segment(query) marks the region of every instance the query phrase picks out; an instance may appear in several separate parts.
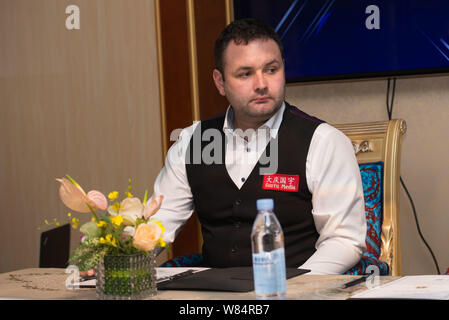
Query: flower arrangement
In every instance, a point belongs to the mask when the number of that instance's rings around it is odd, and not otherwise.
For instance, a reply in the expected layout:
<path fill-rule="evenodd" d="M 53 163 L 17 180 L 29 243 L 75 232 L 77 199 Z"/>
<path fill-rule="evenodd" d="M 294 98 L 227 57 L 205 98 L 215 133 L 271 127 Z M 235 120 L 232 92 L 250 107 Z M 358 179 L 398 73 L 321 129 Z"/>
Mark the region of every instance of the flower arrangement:
<path fill-rule="evenodd" d="M 66 174 L 66 178 L 56 179 L 60 183 L 59 196 L 65 206 L 74 211 L 82 213 L 91 213 L 93 216 L 91 220 L 80 227 L 80 232 L 84 235 L 80 244 L 73 252 L 69 259 L 69 263 L 75 264 L 82 272 L 93 268 L 108 255 L 129 255 L 141 253 L 148 255 L 150 251 L 157 247 L 167 246 L 162 237 L 165 230 L 161 222 L 150 218 L 160 208 L 163 196 L 154 197 L 150 203 L 146 205 L 148 192 L 146 190 L 143 201 L 131 194 L 131 179 L 128 180 L 128 190 L 124 192 L 125 198 L 120 202 L 118 201 L 119 191 L 113 191 L 108 194 L 109 201 L 101 191 L 91 190 L 86 194 L 82 187 L 70 176 Z M 72 224 L 79 224 L 78 218 L 72 218 Z M 97 214 L 97 210 L 105 211 L 109 214 Z M 68 213 L 69 219 L 72 213 Z"/>

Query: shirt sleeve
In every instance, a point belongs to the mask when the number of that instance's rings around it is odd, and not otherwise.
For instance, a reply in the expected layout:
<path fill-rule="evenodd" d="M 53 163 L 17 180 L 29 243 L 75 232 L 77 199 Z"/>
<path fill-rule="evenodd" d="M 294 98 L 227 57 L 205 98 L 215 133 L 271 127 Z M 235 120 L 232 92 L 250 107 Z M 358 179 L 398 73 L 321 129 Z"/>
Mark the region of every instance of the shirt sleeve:
<path fill-rule="evenodd" d="M 319 237 L 316 243 L 316 252 L 299 268 L 311 269 L 311 274 L 342 274 L 358 263 L 366 247 L 365 241 L 366 233 L 366 221 L 362 182 L 359 168 L 351 142 L 342 132 L 327 124 L 320 124 L 313 135 L 306 162 L 306 176 L 309 190 L 312 194 L 312 203 L 313 207 L 312 214 Z"/>
<path fill-rule="evenodd" d="M 193 133 L 199 121 L 191 126 L 182 130 L 177 141 L 172 145 L 167 153 L 165 164 L 155 181 L 154 186 L 154 192 L 151 199 L 156 196 L 160 195 L 164 196 L 160 209 L 151 217 L 162 222 L 165 228 L 165 232 L 162 236 L 165 242 L 172 243 L 183 226 L 192 214 L 194 209 L 193 196 L 187 178 L 185 163 L 185 154 Z"/>

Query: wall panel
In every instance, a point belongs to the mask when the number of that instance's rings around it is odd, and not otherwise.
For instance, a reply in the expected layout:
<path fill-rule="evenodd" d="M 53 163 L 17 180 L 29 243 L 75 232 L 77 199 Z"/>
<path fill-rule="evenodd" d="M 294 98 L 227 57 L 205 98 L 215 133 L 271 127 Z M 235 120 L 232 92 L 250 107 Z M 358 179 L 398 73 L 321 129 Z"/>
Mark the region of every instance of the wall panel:
<path fill-rule="evenodd" d="M 115 189 L 125 192 L 128 178 L 132 178 L 136 195 L 142 196 L 146 187 L 152 193 L 153 183 L 162 165 L 160 116 L 154 0 L 123 1 L 119 0 L 1 0 L 0 5 L 0 201 L 2 205 L 0 211 L 0 272 L 38 265 L 40 232 L 36 229 L 47 217 L 65 221 L 67 211 L 58 198 L 56 178 L 68 173 L 75 177 L 85 190 L 97 189 L 106 193 Z M 65 26 L 66 17 L 65 8 L 72 4 L 80 6 L 81 30 L 67 30 Z M 79 231 L 72 232 L 72 249 L 79 240 Z M 79 214 L 81 222 L 90 220 L 90 216 Z"/>

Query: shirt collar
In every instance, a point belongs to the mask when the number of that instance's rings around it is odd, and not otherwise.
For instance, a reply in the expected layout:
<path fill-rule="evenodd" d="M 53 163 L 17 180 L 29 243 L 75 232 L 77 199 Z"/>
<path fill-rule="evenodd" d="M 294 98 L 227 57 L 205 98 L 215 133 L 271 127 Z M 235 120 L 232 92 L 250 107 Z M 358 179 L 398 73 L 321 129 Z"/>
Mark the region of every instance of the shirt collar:
<path fill-rule="evenodd" d="M 276 137 L 282 121 L 285 108 L 285 102 L 283 102 L 281 108 L 269 119 L 261 126 L 260 125 L 259 129 L 268 129 L 270 133 L 271 139 Z M 234 118 L 234 110 L 230 104 L 227 109 L 224 121 L 223 128 L 224 131 L 233 132 L 234 130 L 233 122 Z"/>

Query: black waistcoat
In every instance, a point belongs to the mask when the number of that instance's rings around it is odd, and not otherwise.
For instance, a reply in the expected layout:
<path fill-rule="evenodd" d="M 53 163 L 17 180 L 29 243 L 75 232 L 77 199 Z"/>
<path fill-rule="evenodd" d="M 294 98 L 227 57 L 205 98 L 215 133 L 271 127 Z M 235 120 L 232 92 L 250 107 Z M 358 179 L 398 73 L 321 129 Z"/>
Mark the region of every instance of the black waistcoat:
<path fill-rule="evenodd" d="M 215 129 L 223 142 L 225 137 L 223 130 L 224 114 L 209 120 L 202 121 L 193 134 L 186 157 L 186 172 L 193 196 L 194 203 L 201 225 L 203 244 L 204 265 L 211 267 L 252 266 L 250 234 L 257 213 L 256 200 L 262 198 L 274 198 L 274 211 L 283 229 L 286 258 L 286 266 L 297 267 L 304 263 L 315 251 L 315 244 L 318 236 L 312 215 L 311 195 L 307 187 L 306 174 L 306 160 L 310 143 L 315 129 L 322 121 L 308 115 L 286 103 L 283 119 L 277 135 L 278 157 L 277 172 L 269 172 L 275 174 L 299 175 L 298 192 L 270 190 L 262 189 L 264 175 L 260 175 L 261 161 L 258 162 L 240 190 L 236 186 L 228 174 L 225 164 L 225 143 L 221 143 L 221 148 L 214 151 L 221 151 L 217 163 L 208 164 L 211 160 L 200 159 L 197 149 L 196 156 L 192 150 L 193 145 L 201 146 L 201 150 L 218 158 L 207 141 L 193 140 L 199 137 L 208 129 Z M 271 140 L 265 151 L 268 155 L 275 143 Z"/>

